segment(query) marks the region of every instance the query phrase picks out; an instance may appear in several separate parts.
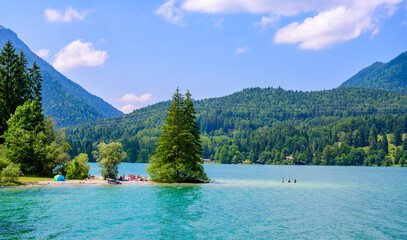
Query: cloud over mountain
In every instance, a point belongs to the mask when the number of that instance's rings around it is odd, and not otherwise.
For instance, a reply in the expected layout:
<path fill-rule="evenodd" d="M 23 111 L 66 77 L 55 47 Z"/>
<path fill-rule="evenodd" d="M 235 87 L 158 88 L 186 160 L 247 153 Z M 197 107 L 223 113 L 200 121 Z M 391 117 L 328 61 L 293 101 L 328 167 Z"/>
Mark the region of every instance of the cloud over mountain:
<path fill-rule="evenodd" d="M 71 43 L 59 51 L 55 56 L 54 62 L 52 64 L 57 70 L 63 72 L 84 67 L 92 67 L 99 66 L 103 65 L 106 60 L 108 56 L 107 52 L 102 50 L 94 50 L 92 42 L 82 42 L 82 40 L 76 40 Z"/>

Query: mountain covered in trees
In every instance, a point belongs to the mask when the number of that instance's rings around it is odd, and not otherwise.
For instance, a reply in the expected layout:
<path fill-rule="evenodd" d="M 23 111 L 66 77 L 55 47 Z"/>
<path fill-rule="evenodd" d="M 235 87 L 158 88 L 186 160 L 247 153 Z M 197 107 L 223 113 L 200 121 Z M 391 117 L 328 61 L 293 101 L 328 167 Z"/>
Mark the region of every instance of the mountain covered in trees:
<path fill-rule="evenodd" d="M 394 59 L 387 63 L 376 62 L 364 69 L 359 72 L 341 85 L 340 87 L 365 88 L 376 89 L 380 89 L 392 91 L 397 92 L 407 93 L 407 52 L 404 52 Z"/>
<path fill-rule="evenodd" d="M 402 156 L 403 133 L 407 133 L 407 95 L 383 90 L 368 89 L 340 88 L 329 90 L 308 92 L 285 90 L 278 88 L 249 88 L 225 97 L 206 99 L 194 102 L 197 112 L 197 120 L 202 132 L 203 158 L 216 159 L 223 163 L 236 163 L 251 162 L 275 164 L 289 164 L 301 160 L 309 164 L 348 165 L 389 165 L 399 163 Z M 99 142 L 118 141 L 122 143 L 130 162 L 147 162 L 154 152 L 168 106 L 171 102 L 162 102 L 151 106 L 137 110 L 130 114 L 121 117 L 106 119 L 65 129 L 66 136 L 72 147 L 72 155 L 81 152 L 91 152 Z"/>
<path fill-rule="evenodd" d="M 121 112 L 97 96 L 91 94 L 84 89 L 79 85 L 75 83 L 57 71 L 48 63 L 31 51 L 27 45 L 23 41 L 18 38 L 17 34 L 9 29 L 5 28 L 0 25 L 0 48 L 2 48 L 7 41 L 10 41 L 17 50 L 24 52 L 30 66 L 34 63 L 35 61 L 40 68 L 43 79 L 43 88 L 42 93 L 43 101 L 43 111 L 46 116 L 51 116 L 56 123 L 58 127 L 63 127 L 96 120 L 102 118 L 118 116 L 122 115 Z"/>

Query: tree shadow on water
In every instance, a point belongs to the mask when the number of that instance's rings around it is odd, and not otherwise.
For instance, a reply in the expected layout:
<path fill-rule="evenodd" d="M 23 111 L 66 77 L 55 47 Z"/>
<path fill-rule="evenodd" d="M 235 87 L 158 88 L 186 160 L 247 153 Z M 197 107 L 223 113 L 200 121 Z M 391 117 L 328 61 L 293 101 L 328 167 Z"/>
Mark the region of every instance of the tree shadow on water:
<path fill-rule="evenodd" d="M 159 233 L 160 239 L 196 239 L 197 227 L 202 215 L 201 201 L 202 197 L 201 186 L 196 185 L 183 184 L 179 185 L 172 184 L 168 186 L 159 186 L 157 193 L 157 210 L 160 215 L 160 228 Z"/>

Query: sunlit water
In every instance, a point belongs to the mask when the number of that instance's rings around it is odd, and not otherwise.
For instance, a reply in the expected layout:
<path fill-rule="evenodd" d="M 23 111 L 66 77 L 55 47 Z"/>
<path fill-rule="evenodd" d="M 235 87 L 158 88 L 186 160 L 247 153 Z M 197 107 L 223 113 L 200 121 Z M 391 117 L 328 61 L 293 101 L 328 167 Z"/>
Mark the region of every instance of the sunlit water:
<path fill-rule="evenodd" d="M 183 184 L 152 184 L 91 186 L 93 185 L 7 188 L 0 189 L 0 239 L 180 239 L 407 239 L 407 168 L 345 167 L 289 166 L 229 165 L 204 165 L 208 174 L 216 183 L 199 185 Z M 143 164 L 121 164 L 120 173 L 129 173 L 146 175 Z M 280 183 L 281 177 L 297 179 L 297 183 Z M 97 165 L 92 164 L 91 173 L 99 175 Z"/>

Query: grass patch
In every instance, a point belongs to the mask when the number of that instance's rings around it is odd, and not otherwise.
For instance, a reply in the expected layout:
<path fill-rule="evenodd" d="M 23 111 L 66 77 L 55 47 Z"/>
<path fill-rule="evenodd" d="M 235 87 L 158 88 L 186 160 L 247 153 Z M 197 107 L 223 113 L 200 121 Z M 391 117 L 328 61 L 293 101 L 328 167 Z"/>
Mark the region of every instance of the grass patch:
<path fill-rule="evenodd" d="M 18 181 L 25 183 L 38 183 L 40 181 L 52 181 L 53 179 L 54 178 L 46 177 L 29 176 L 25 176 L 23 177 L 18 177 Z"/>

